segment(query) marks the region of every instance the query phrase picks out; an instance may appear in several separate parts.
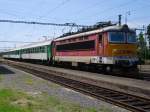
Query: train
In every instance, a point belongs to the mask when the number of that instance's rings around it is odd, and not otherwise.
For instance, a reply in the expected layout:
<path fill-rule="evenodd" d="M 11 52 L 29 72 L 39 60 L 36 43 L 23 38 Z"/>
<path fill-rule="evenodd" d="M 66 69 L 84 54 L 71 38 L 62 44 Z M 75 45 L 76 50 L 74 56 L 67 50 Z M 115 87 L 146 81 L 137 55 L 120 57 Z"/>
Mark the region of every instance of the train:
<path fill-rule="evenodd" d="M 54 39 L 27 45 L 10 50 L 2 53 L 3 58 L 17 60 L 31 61 L 35 62 L 39 61 L 47 63 L 50 65 L 55 65 L 59 64 L 72 66 L 79 67 L 89 66 L 97 69 L 101 68 L 105 71 L 110 72 L 120 70 L 129 71 L 133 71 L 133 68 L 136 72 L 138 70 L 137 67 L 138 63 L 137 48 L 136 32 L 135 30 L 128 27 L 128 25 L 109 25 L 107 26 L 101 27 L 80 31 L 61 36 Z"/>

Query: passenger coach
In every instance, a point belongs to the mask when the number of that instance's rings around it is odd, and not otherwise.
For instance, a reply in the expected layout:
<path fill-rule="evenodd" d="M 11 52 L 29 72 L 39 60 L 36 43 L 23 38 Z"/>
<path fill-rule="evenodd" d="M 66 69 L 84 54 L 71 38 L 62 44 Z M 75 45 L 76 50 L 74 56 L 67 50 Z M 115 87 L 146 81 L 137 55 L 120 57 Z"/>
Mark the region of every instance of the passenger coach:
<path fill-rule="evenodd" d="M 20 60 L 32 62 L 39 62 L 39 61 L 43 62 L 50 63 L 52 55 L 51 50 L 52 52 L 51 48 L 52 50 L 51 46 L 52 40 L 46 40 L 48 41 L 39 42 L 28 45 L 23 46 L 9 51 L 3 53 L 3 57 L 9 59 L 16 60 Z"/>

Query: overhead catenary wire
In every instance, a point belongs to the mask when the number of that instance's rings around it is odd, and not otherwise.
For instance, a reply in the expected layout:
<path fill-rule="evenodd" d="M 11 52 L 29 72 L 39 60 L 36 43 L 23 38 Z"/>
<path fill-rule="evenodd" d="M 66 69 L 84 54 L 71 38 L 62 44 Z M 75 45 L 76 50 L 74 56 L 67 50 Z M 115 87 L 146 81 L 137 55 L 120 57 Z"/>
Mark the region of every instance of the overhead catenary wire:
<path fill-rule="evenodd" d="M 78 27 L 88 27 L 90 26 L 82 25 L 78 25 L 75 23 L 67 23 L 63 24 L 53 23 L 39 22 L 31 21 L 26 21 L 12 20 L 7 20 L 1 19 L 0 22 L 9 23 L 16 23 L 29 24 L 43 25 L 59 26 L 65 26 Z"/>
<path fill-rule="evenodd" d="M 21 41 L 0 41 L 0 43 L 36 43 L 38 42 L 33 42 Z"/>
<path fill-rule="evenodd" d="M 10 49 L 15 47 L 0 47 L 0 49 Z"/>

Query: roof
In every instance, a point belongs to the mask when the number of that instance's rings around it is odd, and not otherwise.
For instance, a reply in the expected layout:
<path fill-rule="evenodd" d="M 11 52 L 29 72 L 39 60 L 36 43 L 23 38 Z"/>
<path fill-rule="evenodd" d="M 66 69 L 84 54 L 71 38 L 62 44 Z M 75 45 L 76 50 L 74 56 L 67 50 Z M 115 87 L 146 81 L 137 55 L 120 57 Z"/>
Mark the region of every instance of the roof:
<path fill-rule="evenodd" d="M 43 41 L 30 44 L 26 45 L 13 49 L 6 51 L 7 52 L 14 51 L 22 49 L 32 48 L 37 47 L 48 45 L 50 45 L 52 41 L 53 40 L 45 40 L 47 41 Z"/>
<path fill-rule="evenodd" d="M 123 29 L 127 29 L 132 32 L 135 31 L 133 29 L 129 29 L 127 25 L 120 26 L 114 25 L 116 26 L 110 26 L 102 28 L 96 29 L 94 30 L 81 33 L 69 35 L 70 36 L 66 36 L 59 38 L 58 38 L 53 41 L 58 41 L 67 39 L 74 38 L 82 36 L 85 36 L 98 33 L 108 31 L 113 31 L 118 30 L 118 31 Z"/>

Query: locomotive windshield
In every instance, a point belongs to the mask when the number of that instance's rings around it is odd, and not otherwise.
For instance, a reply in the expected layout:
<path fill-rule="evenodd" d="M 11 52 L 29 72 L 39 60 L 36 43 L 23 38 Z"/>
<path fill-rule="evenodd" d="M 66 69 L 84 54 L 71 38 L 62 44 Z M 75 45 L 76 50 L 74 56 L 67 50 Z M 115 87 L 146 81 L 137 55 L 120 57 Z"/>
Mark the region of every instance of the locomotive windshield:
<path fill-rule="evenodd" d="M 127 33 L 127 42 L 130 43 L 135 43 L 136 41 L 136 34 L 134 33 Z"/>
<path fill-rule="evenodd" d="M 114 43 L 136 43 L 136 35 L 133 31 L 132 33 L 128 32 L 129 33 L 121 32 L 109 32 L 109 42 Z"/>
<path fill-rule="evenodd" d="M 124 43 L 125 41 L 125 34 L 122 32 L 110 32 L 109 35 L 109 42 L 116 43 Z"/>

